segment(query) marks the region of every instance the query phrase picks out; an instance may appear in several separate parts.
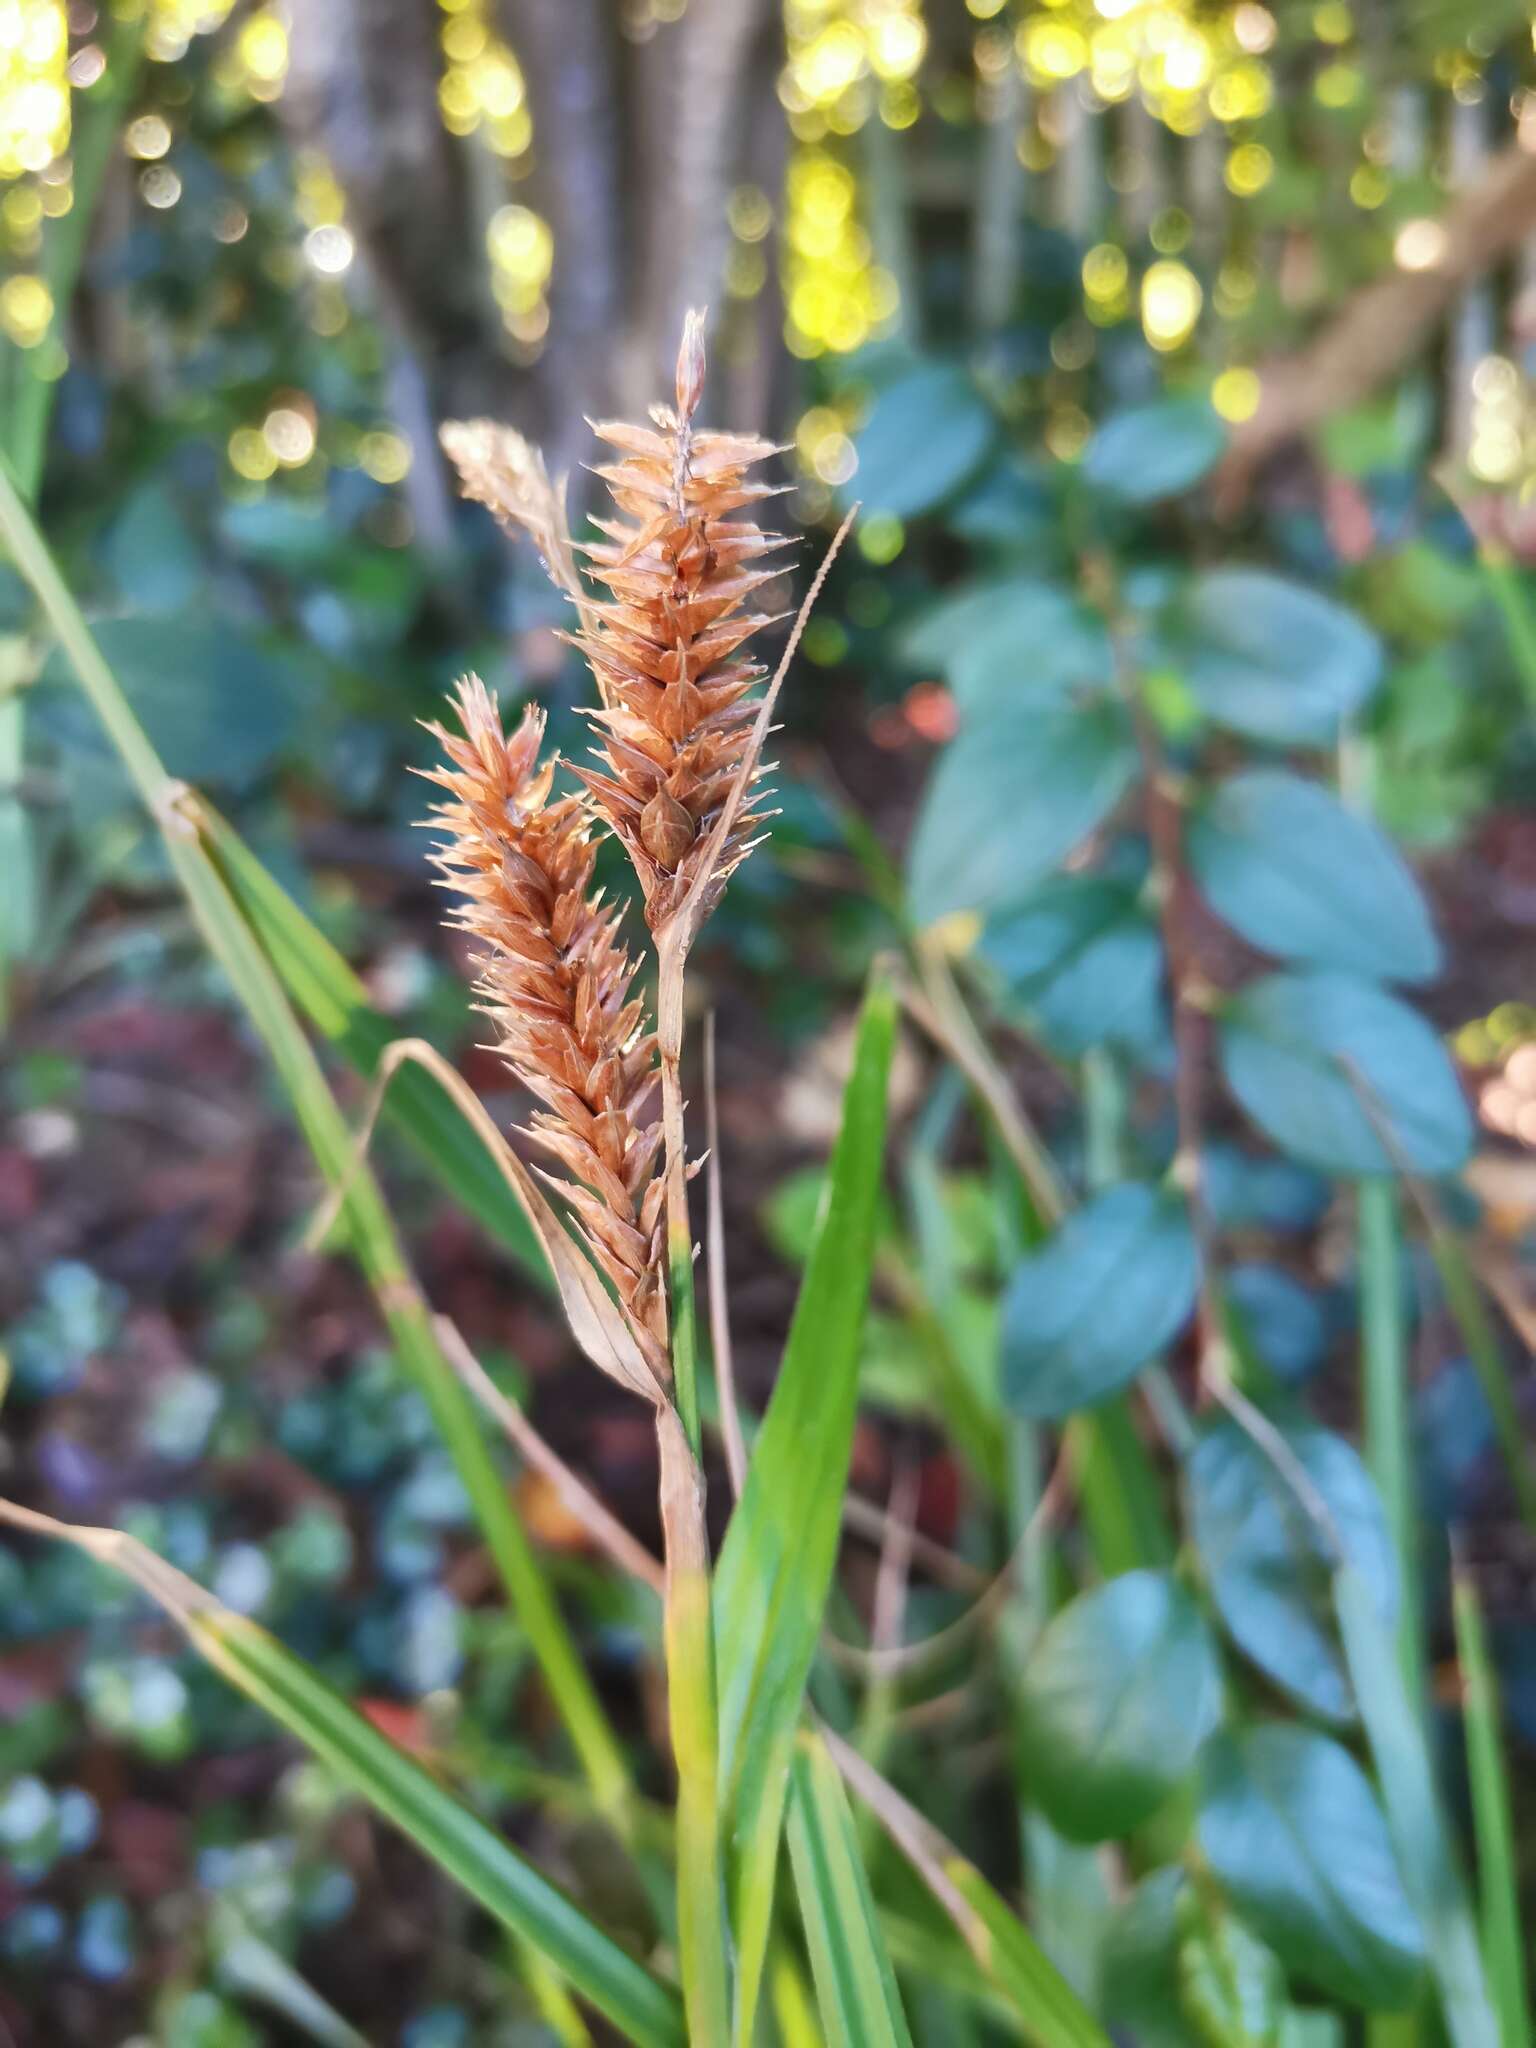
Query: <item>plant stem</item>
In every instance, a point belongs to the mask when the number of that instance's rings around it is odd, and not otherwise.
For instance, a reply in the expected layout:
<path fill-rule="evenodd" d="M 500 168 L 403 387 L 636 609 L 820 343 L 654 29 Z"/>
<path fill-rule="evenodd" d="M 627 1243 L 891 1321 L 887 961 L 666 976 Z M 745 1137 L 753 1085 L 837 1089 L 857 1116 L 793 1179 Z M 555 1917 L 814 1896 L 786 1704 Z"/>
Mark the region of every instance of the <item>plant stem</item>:
<path fill-rule="evenodd" d="M 693 1266 L 693 1237 L 689 1211 L 684 1104 L 681 1088 L 681 1058 L 684 1023 L 683 987 L 687 944 L 675 930 L 658 943 L 658 1051 L 661 1068 L 670 1344 L 676 1408 L 695 1462 L 702 1456 L 697 1383 L 697 1337 Z"/>
<path fill-rule="evenodd" d="M 702 1471 L 676 1409 L 662 1405 L 656 1419 L 660 1472 L 660 1505 L 666 1552 L 664 1627 L 671 1736 L 678 1779 L 676 1841 L 679 1954 L 691 2048 L 729 2048 L 730 2004 L 720 1831 L 718 1729 L 709 1550 L 704 1515 L 705 1492 Z"/>
<path fill-rule="evenodd" d="M 1508 1772 L 1502 1741 L 1499 1689 L 1476 1587 L 1463 1566 L 1453 1565 L 1453 1611 L 1463 1690 L 1464 1726 L 1477 1858 L 1482 1950 L 1491 1990 L 1499 2012 L 1503 2048 L 1532 2048 L 1533 2037 Z"/>
<path fill-rule="evenodd" d="M 1388 1178 L 1372 1178 L 1357 1184 L 1357 1219 L 1366 1458 L 1383 1500 L 1397 1558 L 1401 1590 L 1397 1637 L 1398 1658 L 1408 1696 L 1422 1719 L 1425 1706 L 1419 1530 L 1409 1417 L 1407 1340 L 1401 1279 L 1401 1215 L 1396 1185 Z"/>
<path fill-rule="evenodd" d="M 1214 1233 L 1203 1187 L 1204 1131 L 1204 1072 L 1206 1053 L 1206 991 L 1186 911 L 1191 885 L 1183 855 L 1183 786 L 1167 767 L 1155 723 L 1148 711 L 1126 653 L 1122 631 L 1104 603 L 1118 674 L 1141 760 L 1146 824 L 1151 850 L 1151 890 L 1162 935 L 1172 1008 L 1175 1114 L 1178 1141 L 1171 1176 L 1184 1197 L 1198 1256 L 1199 1383 L 1202 1397 L 1210 1398 L 1231 1380 L 1231 1369 L 1216 1272 Z M 1089 564 L 1090 580 L 1114 595 L 1103 565 Z"/>

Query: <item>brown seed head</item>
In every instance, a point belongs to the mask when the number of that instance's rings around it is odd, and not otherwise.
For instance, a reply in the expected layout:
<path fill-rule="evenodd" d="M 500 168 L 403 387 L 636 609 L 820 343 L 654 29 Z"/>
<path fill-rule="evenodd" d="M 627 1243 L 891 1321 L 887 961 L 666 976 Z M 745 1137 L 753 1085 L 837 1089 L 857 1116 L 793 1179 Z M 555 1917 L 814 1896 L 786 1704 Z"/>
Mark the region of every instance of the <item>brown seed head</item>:
<path fill-rule="evenodd" d="M 711 827 L 747 754 L 755 706 L 749 695 L 767 672 L 744 648 L 772 619 L 748 602 L 779 571 L 764 562 L 784 541 L 736 514 L 774 494 L 774 486 L 749 480 L 748 472 L 776 448 L 756 436 L 694 430 L 692 422 L 702 391 L 705 365 L 702 315 L 689 314 L 677 362 L 677 410 L 656 406 L 649 429 L 610 421 L 594 428 L 623 458 L 596 471 L 608 484 L 619 518 L 598 522 L 607 539 L 586 549 L 593 577 L 608 588 L 608 599 L 589 603 L 576 641 L 592 666 L 604 707 L 592 714 L 599 735 L 598 768 L 579 771 L 596 812 L 623 842 L 641 882 L 649 925 L 658 930 L 699 880 L 709 907 L 748 850 L 762 816 L 745 803 L 705 877 L 700 875 Z"/>
<path fill-rule="evenodd" d="M 448 794 L 426 821 L 445 835 L 432 859 L 462 902 L 452 922 L 479 941 L 477 992 L 498 1029 L 499 1051 L 543 1106 L 532 1118 L 529 1132 L 571 1177 L 558 1183 L 656 1372 L 668 1374 L 665 1300 L 661 1282 L 663 1183 L 656 1170 L 662 1126 L 647 1117 L 658 1076 L 655 1043 L 630 989 L 635 969 L 617 937 L 618 919 L 591 889 L 595 850 L 591 821 L 579 797 L 551 798 L 556 761 L 539 764 L 545 714 L 529 707 L 511 735 L 505 733 L 495 699 L 477 677 L 464 678 L 454 700 L 461 733 L 431 724 L 448 764 L 425 773 Z"/>

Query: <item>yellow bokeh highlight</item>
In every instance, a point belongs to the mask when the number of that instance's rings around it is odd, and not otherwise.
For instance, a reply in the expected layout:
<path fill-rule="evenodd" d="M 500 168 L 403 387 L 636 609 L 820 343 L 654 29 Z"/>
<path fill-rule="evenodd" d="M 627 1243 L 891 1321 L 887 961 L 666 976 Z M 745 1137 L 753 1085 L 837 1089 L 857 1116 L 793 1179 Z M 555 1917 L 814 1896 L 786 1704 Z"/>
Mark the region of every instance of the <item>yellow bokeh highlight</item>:
<path fill-rule="evenodd" d="M 69 145 L 70 105 L 66 69 L 68 57 L 67 22 L 63 0 L 0 0 L 0 178 L 11 179 L 46 168 Z"/>
<path fill-rule="evenodd" d="M 45 339 L 53 316 L 53 298 L 42 278 L 27 273 L 10 276 L 0 287 L 0 327 L 11 341 L 23 348 L 35 347 Z"/>
<path fill-rule="evenodd" d="M 145 54 L 155 62 L 172 64 L 184 56 L 195 37 L 210 34 L 221 26 L 232 11 L 233 0 L 150 0 L 146 13 L 144 43 Z"/>
<path fill-rule="evenodd" d="M 824 148 L 807 146 L 794 152 L 786 178 L 783 258 L 786 312 L 786 343 L 800 357 L 848 352 L 861 346 L 898 309 L 894 280 L 874 262 L 869 238 L 858 217 L 856 181 L 848 167 Z"/>
<path fill-rule="evenodd" d="M 1104 243 L 1091 248 L 1083 259 L 1081 274 L 1084 292 L 1090 304 L 1101 305 L 1124 298 L 1128 283 L 1129 266 L 1125 251 L 1112 244 Z"/>
<path fill-rule="evenodd" d="M 375 481 L 388 486 L 401 482 L 411 469 L 412 453 L 410 444 L 402 435 L 390 429 L 375 429 L 364 434 L 358 446 L 357 457 L 360 467 Z"/>
<path fill-rule="evenodd" d="M 1273 178 L 1274 160 L 1270 151 L 1261 144 L 1250 142 L 1241 144 L 1229 154 L 1225 171 L 1225 180 L 1229 189 L 1237 196 L 1248 197 L 1261 190 Z"/>
<path fill-rule="evenodd" d="M 1239 424 L 1253 417 L 1258 408 L 1262 392 L 1261 378 L 1256 371 L 1247 367 L 1233 366 L 1224 370 L 1214 379 L 1210 395 L 1213 408 L 1222 419 L 1234 424 Z"/>
<path fill-rule="evenodd" d="M 236 430 L 230 435 L 226 451 L 229 462 L 237 475 L 250 482 L 264 482 L 276 472 L 277 460 L 260 428 L 244 427 Z"/>
<path fill-rule="evenodd" d="M 1143 329 L 1151 346 L 1162 352 L 1173 351 L 1189 339 L 1197 323 L 1203 302 L 1202 287 L 1192 271 L 1177 260 L 1163 259 L 1151 265 L 1143 277 L 1141 289 L 1141 314 Z"/>
<path fill-rule="evenodd" d="M 438 92 L 440 112 L 447 129 L 459 136 L 478 135 L 498 156 L 513 159 L 523 156 L 531 145 L 533 132 L 525 79 L 512 49 L 494 33 L 488 0 L 439 0 L 445 18 L 439 35 L 444 61 Z"/>

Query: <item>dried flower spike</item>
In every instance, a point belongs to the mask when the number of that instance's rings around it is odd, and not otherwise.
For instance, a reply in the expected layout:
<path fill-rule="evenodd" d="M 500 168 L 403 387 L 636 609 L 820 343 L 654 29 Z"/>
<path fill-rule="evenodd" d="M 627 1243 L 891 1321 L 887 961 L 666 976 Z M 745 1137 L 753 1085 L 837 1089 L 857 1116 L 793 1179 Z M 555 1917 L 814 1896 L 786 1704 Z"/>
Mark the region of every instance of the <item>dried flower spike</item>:
<path fill-rule="evenodd" d="M 479 941 L 477 993 L 498 1028 L 498 1050 L 543 1106 L 531 1119 L 530 1134 L 572 1177 L 558 1182 L 650 1363 L 663 1383 L 668 1375 L 666 1302 L 661 1280 L 663 1182 L 657 1172 L 662 1124 L 644 1120 L 658 1079 L 655 1038 L 644 1027 L 642 1004 L 629 995 L 635 968 L 617 938 L 619 918 L 591 888 L 595 849 L 591 821 L 579 797 L 551 798 L 556 761 L 539 762 L 545 714 L 529 707 L 512 735 L 505 734 L 496 701 L 477 677 L 464 678 L 454 701 L 463 735 L 430 724 L 449 765 L 424 773 L 448 793 L 426 822 L 446 833 L 432 860 L 463 901 L 452 922 Z"/>
<path fill-rule="evenodd" d="M 719 849 L 708 848 L 709 832 L 747 755 L 756 707 L 749 694 L 767 670 L 741 650 L 773 617 L 746 607 L 751 595 L 780 572 L 763 562 L 785 539 L 728 515 L 776 493 L 776 487 L 747 479 L 751 467 L 777 450 L 758 436 L 694 430 L 705 362 L 702 315 L 688 316 L 677 363 L 676 408 L 654 407 L 651 428 L 594 422 L 594 432 L 622 452 L 622 461 L 598 469 L 622 518 L 597 522 L 607 540 L 586 546 L 593 577 L 608 587 L 609 599 L 588 602 L 575 641 L 592 666 L 603 704 L 592 716 L 600 734 L 599 769 L 578 769 L 598 814 L 622 841 L 640 879 L 649 926 L 660 929 L 699 880 L 706 912 L 749 850 L 764 814 L 744 804 Z M 706 857 L 714 871 L 699 875 Z"/>

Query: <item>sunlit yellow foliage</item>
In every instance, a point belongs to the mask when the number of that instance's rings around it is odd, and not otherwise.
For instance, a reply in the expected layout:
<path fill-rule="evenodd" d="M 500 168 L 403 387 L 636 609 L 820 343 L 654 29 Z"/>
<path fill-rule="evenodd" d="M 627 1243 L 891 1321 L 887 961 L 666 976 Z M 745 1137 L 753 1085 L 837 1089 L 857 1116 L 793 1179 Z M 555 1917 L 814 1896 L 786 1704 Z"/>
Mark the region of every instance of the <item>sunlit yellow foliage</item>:
<path fill-rule="evenodd" d="M 70 128 L 69 90 L 67 80 L 68 38 L 63 0 L 0 0 L 0 177 L 9 179 L 45 168 L 68 144 Z"/>
<path fill-rule="evenodd" d="M 847 167 L 821 148 L 807 146 L 794 153 L 786 181 L 785 271 L 786 337 L 791 350 L 802 356 L 853 350 L 895 313 L 897 300 L 894 282 L 873 261 L 868 237 L 857 218 L 855 179 Z"/>
<path fill-rule="evenodd" d="M 1022 9 L 1016 33 L 1017 60 L 1037 88 L 1047 91 L 1084 76 L 1099 99 L 1110 104 L 1139 93 L 1149 108 L 1176 133 L 1193 134 L 1211 118 L 1226 124 L 1257 118 L 1270 105 L 1272 87 L 1267 66 L 1258 60 L 1274 39 L 1275 20 L 1265 7 L 1243 3 L 1222 16 L 1190 0 L 1040 0 Z"/>
<path fill-rule="evenodd" d="M 511 49 L 494 32 L 487 0 L 439 0 L 444 18 L 440 34 L 444 65 L 439 85 L 439 101 L 444 123 L 452 133 L 463 136 L 479 134 L 500 157 L 515 158 L 525 154 L 532 140 L 532 125 L 524 76 Z"/>

